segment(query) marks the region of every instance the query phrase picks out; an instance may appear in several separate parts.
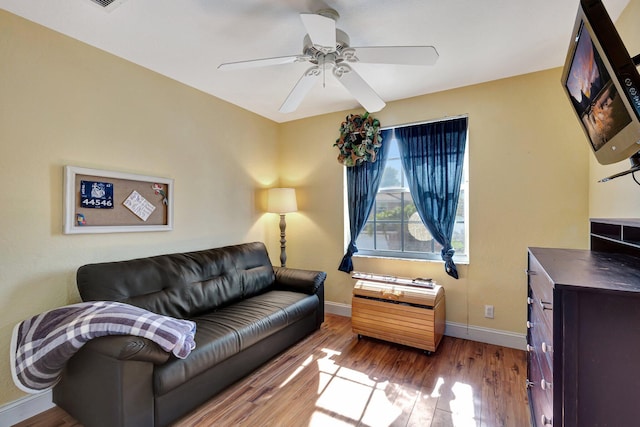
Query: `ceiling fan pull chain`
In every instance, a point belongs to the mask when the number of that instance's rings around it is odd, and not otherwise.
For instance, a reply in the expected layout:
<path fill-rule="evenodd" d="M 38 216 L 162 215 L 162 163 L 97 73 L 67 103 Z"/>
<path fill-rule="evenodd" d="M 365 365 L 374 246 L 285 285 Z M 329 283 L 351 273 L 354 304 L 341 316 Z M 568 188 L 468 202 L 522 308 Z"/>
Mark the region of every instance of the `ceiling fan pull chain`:
<path fill-rule="evenodd" d="M 326 55 L 322 54 L 319 62 L 321 63 L 322 68 L 323 88 L 326 88 Z"/>
<path fill-rule="evenodd" d="M 323 68 L 322 66 L 323 72 L 323 88 L 326 88 L 326 68 L 323 63 Z"/>

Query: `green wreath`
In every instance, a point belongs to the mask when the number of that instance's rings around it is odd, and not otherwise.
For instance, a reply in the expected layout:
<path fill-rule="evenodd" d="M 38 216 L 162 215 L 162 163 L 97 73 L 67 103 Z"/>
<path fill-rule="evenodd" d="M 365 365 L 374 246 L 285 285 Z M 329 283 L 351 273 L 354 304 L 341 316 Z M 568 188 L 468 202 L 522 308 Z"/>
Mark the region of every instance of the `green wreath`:
<path fill-rule="evenodd" d="M 372 118 L 367 111 L 363 116 L 350 114 L 340 126 L 340 136 L 333 146 L 339 148 L 338 162 L 348 167 L 356 166 L 366 161 L 372 163 L 376 161 L 378 151 L 381 146 L 382 140 L 379 120 Z"/>

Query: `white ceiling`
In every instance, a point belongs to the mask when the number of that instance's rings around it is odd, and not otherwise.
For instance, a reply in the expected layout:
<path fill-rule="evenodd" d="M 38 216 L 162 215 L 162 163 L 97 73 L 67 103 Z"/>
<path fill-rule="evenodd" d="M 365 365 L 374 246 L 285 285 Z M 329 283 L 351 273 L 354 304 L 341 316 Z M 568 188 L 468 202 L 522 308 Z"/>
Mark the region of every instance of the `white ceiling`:
<path fill-rule="evenodd" d="M 301 53 L 305 29 L 298 15 L 329 7 L 340 13 L 337 27 L 349 34 L 352 46 L 434 45 L 441 56 L 433 67 L 356 64 L 352 65 L 386 102 L 560 66 L 564 61 L 578 6 L 578 0 L 257 0 L 125 0 L 109 12 L 89 0 L 0 0 L 0 8 L 106 51 L 275 121 L 282 122 L 336 111 L 362 108 L 331 75 L 327 75 L 325 86 L 318 82 L 295 113 L 283 114 L 278 112 L 279 107 L 308 65 L 304 62 L 265 68 L 231 71 L 216 70 L 220 63 Z M 611 17 L 616 20 L 630 0 L 603 0 Z"/>

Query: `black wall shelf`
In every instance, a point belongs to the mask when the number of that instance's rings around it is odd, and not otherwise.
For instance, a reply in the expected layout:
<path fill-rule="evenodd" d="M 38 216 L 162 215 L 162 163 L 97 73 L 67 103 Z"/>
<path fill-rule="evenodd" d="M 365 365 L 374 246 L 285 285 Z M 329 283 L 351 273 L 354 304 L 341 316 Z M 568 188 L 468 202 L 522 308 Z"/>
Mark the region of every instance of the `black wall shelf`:
<path fill-rule="evenodd" d="M 591 250 L 608 252 L 625 253 L 637 255 L 637 250 L 640 249 L 640 219 L 636 219 L 626 218 L 622 219 L 606 218 L 592 218 L 591 223 L 590 237 Z"/>

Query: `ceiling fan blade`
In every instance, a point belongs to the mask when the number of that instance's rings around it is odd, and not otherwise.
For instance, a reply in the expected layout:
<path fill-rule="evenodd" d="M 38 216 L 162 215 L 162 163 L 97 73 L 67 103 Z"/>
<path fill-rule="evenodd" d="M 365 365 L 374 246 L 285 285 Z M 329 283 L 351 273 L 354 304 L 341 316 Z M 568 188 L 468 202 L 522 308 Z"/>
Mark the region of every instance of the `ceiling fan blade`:
<path fill-rule="evenodd" d="M 317 14 L 302 13 L 300 16 L 312 43 L 321 50 L 332 51 L 336 50 L 336 22 L 335 20 L 325 16 Z"/>
<path fill-rule="evenodd" d="M 381 46 L 377 47 L 361 47 L 353 48 L 355 51 L 355 56 L 345 55 L 347 62 L 356 62 L 382 64 L 415 65 L 420 65 L 427 66 L 435 64 L 439 56 L 435 48 L 431 46 Z"/>
<path fill-rule="evenodd" d="M 281 106 L 279 110 L 282 113 L 289 113 L 295 111 L 320 76 L 321 72 L 320 67 L 316 66 L 313 66 L 306 71 L 296 84 L 286 99 Z"/>
<path fill-rule="evenodd" d="M 386 104 L 360 75 L 347 65 L 344 63 L 334 69 L 334 75 L 368 112 L 377 112 L 384 108 Z"/>
<path fill-rule="evenodd" d="M 292 55 L 290 56 L 286 56 L 242 61 L 219 64 L 218 69 L 221 70 L 233 70 L 244 69 L 277 65 L 287 64 L 306 61 L 312 58 L 310 55 Z"/>

